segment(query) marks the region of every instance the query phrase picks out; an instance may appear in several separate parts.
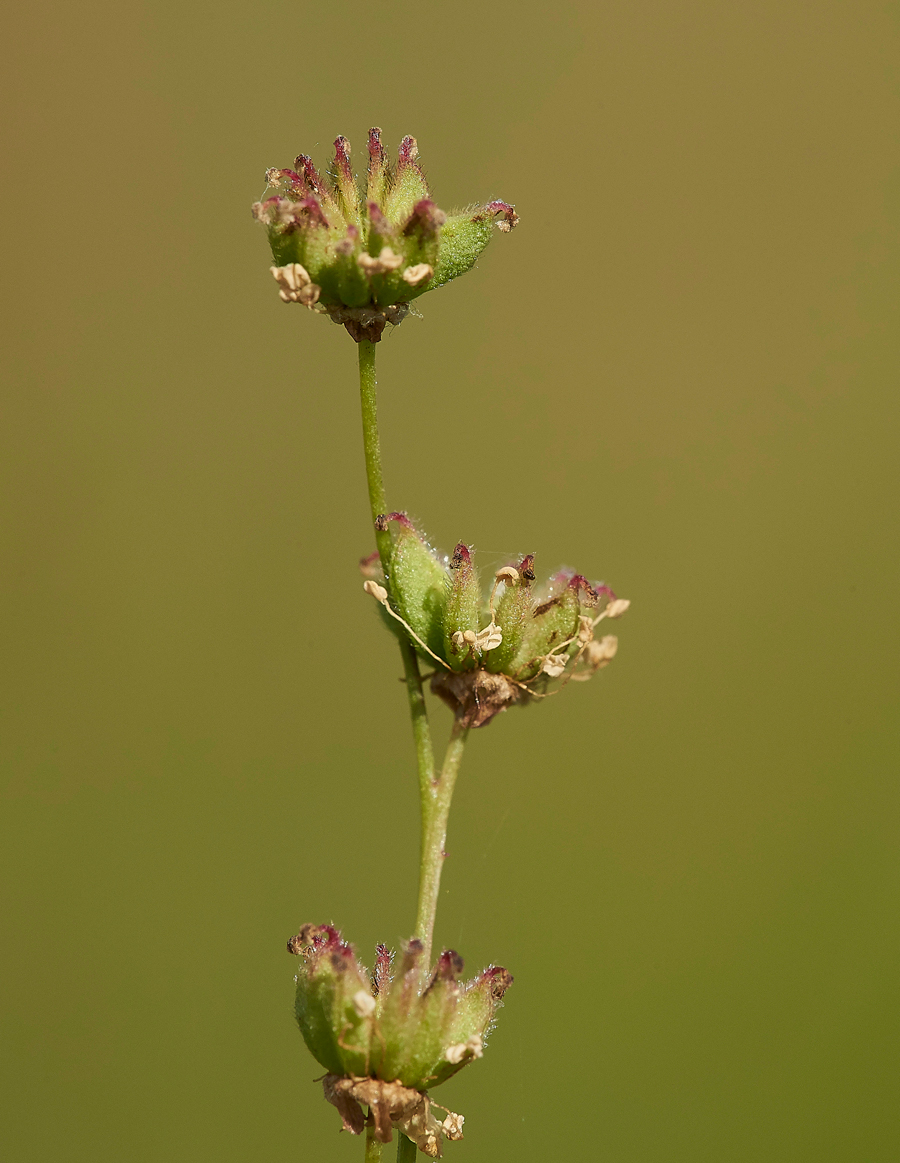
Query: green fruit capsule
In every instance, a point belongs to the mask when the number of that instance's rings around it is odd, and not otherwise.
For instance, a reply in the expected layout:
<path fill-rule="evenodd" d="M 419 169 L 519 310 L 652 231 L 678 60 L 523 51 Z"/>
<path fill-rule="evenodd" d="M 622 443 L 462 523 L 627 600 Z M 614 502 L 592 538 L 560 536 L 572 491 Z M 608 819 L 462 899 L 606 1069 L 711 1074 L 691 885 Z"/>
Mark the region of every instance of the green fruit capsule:
<path fill-rule="evenodd" d="M 482 598 L 480 584 L 469 548 L 462 541 L 456 545 L 450 564 L 451 580 L 444 621 L 443 656 L 454 671 L 472 670 L 476 664 L 476 655 L 474 645 L 481 618 Z"/>
<path fill-rule="evenodd" d="M 352 949 L 332 926 L 307 925 L 289 942 L 288 949 L 301 957 L 301 967 L 296 979 L 295 1015 L 306 1044 L 317 1061 L 332 1073 L 366 1074 L 370 1067 L 370 1052 L 375 1001 L 369 980 L 356 960 Z"/>
<path fill-rule="evenodd" d="M 520 650 L 524 633 L 532 613 L 534 603 L 531 590 L 534 579 L 534 554 L 528 554 L 516 566 L 506 567 L 498 572 L 495 581 L 495 589 L 502 588 L 495 604 L 495 619 L 502 632 L 502 641 L 500 645 L 486 654 L 486 669 L 494 673 L 505 673 Z"/>
<path fill-rule="evenodd" d="M 378 518 L 375 526 L 381 531 L 391 528 L 392 544 L 389 562 L 384 570 L 392 600 L 392 606 L 429 650 L 442 657 L 444 646 L 444 624 L 446 616 L 449 583 L 447 570 L 405 513 L 395 512 Z M 429 658 L 418 642 L 413 643 L 422 658 Z M 397 622 L 388 618 L 393 631 L 403 633 Z"/>
<path fill-rule="evenodd" d="M 546 657 L 557 651 L 568 652 L 577 634 L 579 615 L 582 607 L 591 608 L 597 604 L 598 595 L 583 576 L 561 573 L 552 578 L 547 596 L 535 608 L 526 622 L 519 650 L 510 663 L 508 673 L 518 681 L 527 681 L 540 673 Z"/>

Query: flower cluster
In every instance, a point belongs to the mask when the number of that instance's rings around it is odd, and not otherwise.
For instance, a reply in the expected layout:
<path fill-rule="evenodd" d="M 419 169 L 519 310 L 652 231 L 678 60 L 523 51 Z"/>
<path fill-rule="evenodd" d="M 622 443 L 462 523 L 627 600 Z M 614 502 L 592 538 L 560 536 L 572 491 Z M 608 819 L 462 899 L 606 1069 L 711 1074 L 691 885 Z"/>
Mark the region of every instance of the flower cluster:
<path fill-rule="evenodd" d="M 586 681 L 615 656 L 618 643 L 615 635 L 594 636 L 601 620 L 619 618 L 631 605 L 602 583 L 591 584 L 584 576 L 565 569 L 536 587 L 533 553 L 496 571 L 488 598 L 484 597 L 470 547 L 460 541 L 450 558 L 438 555 L 404 512 L 394 512 L 377 518 L 378 531 L 391 531 L 391 546 L 387 562 L 376 553 L 362 562 L 366 590 L 381 603 L 388 625 L 408 634 L 420 656 L 436 667 L 431 679 L 432 689 L 452 708 L 464 727 L 482 727 L 507 706 L 548 696 L 552 682 Z"/>
<path fill-rule="evenodd" d="M 406 136 L 401 143 L 396 166 L 390 165 L 382 145 L 380 128 L 369 131 L 366 191 L 360 191 L 351 167 L 349 142 L 341 135 L 335 140 L 335 157 L 327 180 L 322 180 L 309 155 L 297 156 L 293 169 L 268 169 L 265 179 L 275 194 L 252 206 L 254 217 L 266 226 L 275 264 L 271 269 L 285 302 L 296 302 L 326 314 L 345 327 L 355 340 L 378 341 L 386 324 L 403 320 L 413 299 L 469 270 L 492 237 L 494 224 L 507 233 L 517 224 L 518 218 L 510 204 L 495 200 L 462 212 L 447 214 L 435 205 L 419 163 L 416 139 Z"/>
<path fill-rule="evenodd" d="M 296 981 L 296 1017 L 307 1046 L 328 1073 L 323 1080 L 324 1095 L 340 1112 L 344 1128 L 358 1135 L 366 1124 L 362 1106 L 369 1106 L 378 1142 L 391 1142 L 393 1128 L 405 1133 L 428 1156 L 440 1157 L 442 1139 L 462 1139 L 463 1117 L 438 1106 L 446 1117 L 437 1120 L 428 1091 L 482 1055 L 495 1013 L 513 979 L 505 969 L 493 965 L 469 982 L 458 981 L 464 963 L 457 953 L 445 950 L 430 973 L 425 972 L 422 943 L 412 939 L 402 951 L 396 966 L 386 946 L 379 946 L 372 976 L 356 960 L 353 949 L 331 925 L 306 925 L 288 943 L 288 950 L 301 958 Z"/>

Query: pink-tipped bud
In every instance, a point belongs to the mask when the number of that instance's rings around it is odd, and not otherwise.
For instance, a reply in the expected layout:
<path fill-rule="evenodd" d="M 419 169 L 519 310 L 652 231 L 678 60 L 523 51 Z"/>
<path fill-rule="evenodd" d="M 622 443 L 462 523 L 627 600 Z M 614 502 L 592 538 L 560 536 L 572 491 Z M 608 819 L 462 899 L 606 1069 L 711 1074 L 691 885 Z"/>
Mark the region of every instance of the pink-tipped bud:
<path fill-rule="evenodd" d="M 503 966 L 490 966 L 482 972 L 481 979 L 489 985 L 490 993 L 494 1000 L 501 1000 L 514 981 L 513 976 Z"/>
<path fill-rule="evenodd" d="M 320 198 L 328 197 L 328 192 L 318 173 L 312 159 L 307 155 L 299 155 L 295 158 L 294 165 L 301 176 L 301 179 L 309 189 L 311 193 Z"/>
<path fill-rule="evenodd" d="M 375 996 L 382 995 L 390 985 L 391 977 L 392 953 L 385 944 L 379 944 L 376 948 L 376 959 L 373 976 L 373 984 Z"/>
<path fill-rule="evenodd" d="M 346 218 L 355 223 L 359 218 L 359 192 L 352 171 L 350 157 L 350 144 L 344 136 L 338 136 L 334 143 L 335 149 L 335 160 L 334 164 L 336 189 L 342 210 Z"/>
<path fill-rule="evenodd" d="M 368 166 L 366 197 L 368 201 L 380 207 L 383 203 L 387 190 L 390 175 L 381 138 L 381 128 L 374 127 L 369 131 L 368 144 L 369 161 Z"/>
<path fill-rule="evenodd" d="M 419 153 L 417 143 L 414 137 L 407 135 L 402 139 L 398 153 L 398 174 L 404 169 L 415 163 Z"/>
<path fill-rule="evenodd" d="M 435 967 L 431 984 L 438 980 L 455 981 L 462 972 L 464 967 L 464 960 L 455 950 L 446 950 L 441 953 Z"/>
<path fill-rule="evenodd" d="M 308 191 L 301 175 L 290 169 L 281 169 L 271 168 L 266 171 L 266 179 L 268 184 L 280 193 L 289 195 L 295 198 L 304 196 Z"/>
<path fill-rule="evenodd" d="M 429 238 L 436 236 L 446 220 L 446 214 L 430 199 L 422 199 L 414 206 L 411 214 L 403 229 L 404 236 L 417 236 L 422 239 Z"/>
<path fill-rule="evenodd" d="M 414 524 L 405 511 L 395 511 L 388 514 L 378 515 L 375 520 L 375 527 L 376 531 L 381 532 L 387 531 L 391 523 L 395 522 L 403 528 L 411 531 L 415 531 Z"/>
<path fill-rule="evenodd" d="M 527 554 L 516 567 L 518 572 L 525 582 L 529 583 L 533 582 L 535 578 L 534 568 L 535 554 Z"/>
<path fill-rule="evenodd" d="M 467 568 L 471 566 L 471 553 L 469 548 L 464 542 L 459 542 L 456 546 L 453 553 L 450 564 L 450 568 L 456 570 L 463 568 Z"/>
<path fill-rule="evenodd" d="M 338 175 L 349 181 L 352 181 L 352 173 L 350 161 L 350 146 L 348 141 L 343 135 L 339 135 L 335 140 L 334 144 L 335 148 L 335 165 Z"/>
<path fill-rule="evenodd" d="M 519 218 L 513 207 L 509 204 L 499 200 L 495 200 L 486 204 L 474 217 L 479 218 L 493 218 L 501 232 L 508 233 L 517 226 Z"/>
<path fill-rule="evenodd" d="M 567 588 L 573 591 L 579 597 L 581 605 L 588 608 L 592 608 L 597 605 L 599 598 L 597 591 L 593 588 L 584 576 L 575 574 L 569 581 Z"/>

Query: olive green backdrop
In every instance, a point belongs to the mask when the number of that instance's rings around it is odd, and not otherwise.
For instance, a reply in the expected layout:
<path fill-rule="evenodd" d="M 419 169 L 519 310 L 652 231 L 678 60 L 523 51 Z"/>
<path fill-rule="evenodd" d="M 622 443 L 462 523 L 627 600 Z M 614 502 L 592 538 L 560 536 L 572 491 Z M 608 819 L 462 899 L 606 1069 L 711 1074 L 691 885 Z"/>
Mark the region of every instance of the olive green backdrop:
<path fill-rule="evenodd" d="M 472 737 L 452 820 L 438 935 L 475 969 L 495 959 L 517 977 L 487 1054 L 438 1096 L 467 1116 L 466 1139 L 446 1152 L 459 1162 L 583 1159 L 617 1163 L 885 1163 L 896 1159 L 897 489 L 898 9 L 894 4 L 700 0 L 550 6 L 146 2 L 22 8 L 7 28 L 6 47 L 3 475 L 4 1158 L 17 1163 L 228 1163 L 285 1158 L 362 1163 L 363 1143 L 341 1135 L 291 1018 L 293 964 L 283 942 L 302 922 L 335 920 L 369 960 L 376 940 L 402 940 L 412 927 L 418 840 L 413 756 L 397 653 L 361 590 L 356 559 L 370 550 L 352 342 L 341 329 L 277 299 L 262 231 L 249 218 L 266 169 L 308 151 L 324 164 L 336 133 L 350 137 L 359 165 L 370 123 L 392 144 L 415 133 L 440 206 L 501 197 L 517 203 L 521 228 L 494 241 L 474 272 L 426 300 L 378 349 L 388 498 L 417 516 L 440 546 L 474 542 L 486 567 L 533 549 L 544 572 L 566 562 L 633 599 L 613 666 L 545 705 L 509 713 Z"/>

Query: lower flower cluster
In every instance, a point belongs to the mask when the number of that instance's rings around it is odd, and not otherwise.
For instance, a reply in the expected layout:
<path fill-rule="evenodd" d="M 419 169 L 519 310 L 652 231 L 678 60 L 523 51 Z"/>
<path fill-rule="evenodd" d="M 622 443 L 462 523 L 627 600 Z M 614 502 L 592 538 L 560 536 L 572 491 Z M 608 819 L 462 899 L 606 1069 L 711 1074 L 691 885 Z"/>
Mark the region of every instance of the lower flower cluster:
<path fill-rule="evenodd" d="M 440 1158 L 443 1139 L 462 1139 L 463 1117 L 435 1104 L 427 1092 L 482 1055 L 485 1042 L 512 977 L 504 968 L 493 965 L 468 982 L 458 980 L 464 965 L 458 953 L 444 950 L 430 973 L 423 964 L 422 942 L 412 939 L 396 959 L 385 946 L 378 946 L 373 974 L 360 965 L 351 947 L 331 925 L 305 925 L 288 943 L 288 950 L 301 958 L 296 980 L 296 1019 L 310 1052 L 328 1072 L 323 1080 L 325 1097 L 341 1114 L 343 1129 L 359 1135 L 368 1121 L 361 1108 L 367 1105 L 376 1140 L 390 1143 L 394 1128 L 409 1136 L 427 1156 Z M 439 1121 L 432 1107 L 445 1113 Z"/>

